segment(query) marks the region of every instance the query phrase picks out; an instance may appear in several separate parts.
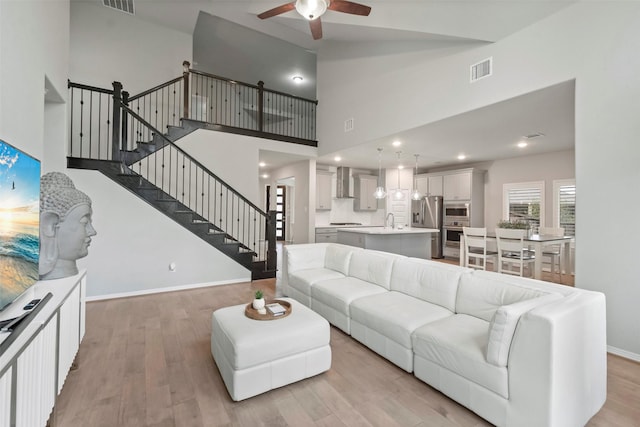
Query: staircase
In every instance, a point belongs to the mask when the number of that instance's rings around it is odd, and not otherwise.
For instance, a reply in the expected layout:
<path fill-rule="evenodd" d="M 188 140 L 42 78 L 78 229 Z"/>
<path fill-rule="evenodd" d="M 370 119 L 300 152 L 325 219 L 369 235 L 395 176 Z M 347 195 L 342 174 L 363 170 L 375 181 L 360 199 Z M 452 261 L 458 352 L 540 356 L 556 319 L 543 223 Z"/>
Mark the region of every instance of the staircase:
<path fill-rule="evenodd" d="M 156 209 L 251 271 L 252 280 L 276 277 L 275 211 L 265 213 L 174 143 L 198 128 L 239 133 L 255 133 L 257 129 L 241 129 L 232 124 L 213 123 L 190 118 L 188 107 L 191 93 L 188 89 L 190 73 L 186 72 L 184 76 L 130 98 L 119 82 L 114 82 L 113 90 L 100 88 L 69 82 L 71 111 L 70 116 L 70 148 L 67 167 L 96 170 L 141 198 Z M 266 126 L 262 118 L 258 124 L 260 136 L 271 139 L 274 127 L 262 131 Z M 299 138 L 281 134 L 277 139 L 296 143 Z M 305 140 L 299 143 L 314 145 L 315 141 Z M 258 109 L 262 115 L 262 101 Z M 242 99 L 236 99 L 235 104 L 241 103 Z M 259 86 L 260 93 L 267 90 Z M 235 105 L 239 109 L 252 109 Z M 157 129 L 167 129 L 165 134 Z"/>

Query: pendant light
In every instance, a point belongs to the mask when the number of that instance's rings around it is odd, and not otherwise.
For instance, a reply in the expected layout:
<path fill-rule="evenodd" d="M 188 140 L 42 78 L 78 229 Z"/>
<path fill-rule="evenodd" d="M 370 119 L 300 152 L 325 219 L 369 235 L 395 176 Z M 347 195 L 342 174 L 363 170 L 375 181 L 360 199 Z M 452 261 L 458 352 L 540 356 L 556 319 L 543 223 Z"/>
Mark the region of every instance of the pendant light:
<path fill-rule="evenodd" d="M 378 186 L 373 194 L 374 198 L 379 199 L 384 199 L 387 195 L 385 190 L 381 182 L 381 158 L 382 148 L 378 148 L 379 165 L 378 182 Z"/>
<path fill-rule="evenodd" d="M 419 191 L 417 184 L 418 164 L 418 160 L 419 154 L 414 154 L 416 160 L 415 165 L 415 171 L 413 179 L 413 189 L 412 194 L 411 196 L 413 200 L 419 200 L 422 196 L 420 192 Z"/>
<path fill-rule="evenodd" d="M 401 151 L 397 151 L 399 152 L 396 152 L 398 160 L 397 179 L 397 186 L 396 190 L 394 194 L 394 198 L 397 200 L 402 200 L 404 196 L 404 195 L 400 187 L 400 172 L 402 168 L 400 163 L 400 159 Z"/>

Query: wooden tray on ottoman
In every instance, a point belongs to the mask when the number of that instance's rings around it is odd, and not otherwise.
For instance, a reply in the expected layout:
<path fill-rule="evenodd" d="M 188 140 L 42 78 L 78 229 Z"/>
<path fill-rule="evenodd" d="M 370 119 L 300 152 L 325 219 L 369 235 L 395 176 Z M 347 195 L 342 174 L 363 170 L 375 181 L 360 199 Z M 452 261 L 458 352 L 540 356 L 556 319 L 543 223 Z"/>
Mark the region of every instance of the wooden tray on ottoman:
<path fill-rule="evenodd" d="M 252 303 L 248 304 L 245 309 L 245 316 L 252 319 L 257 320 L 275 320 L 283 318 L 288 316 L 291 312 L 292 308 L 290 303 L 286 301 L 282 300 L 274 299 L 276 300 L 267 300 L 265 304 L 278 303 L 286 309 L 285 313 L 281 315 L 275 316 L 265 307 L 266 313 L 261 315 L 257 310 L 252 307 Z"/>

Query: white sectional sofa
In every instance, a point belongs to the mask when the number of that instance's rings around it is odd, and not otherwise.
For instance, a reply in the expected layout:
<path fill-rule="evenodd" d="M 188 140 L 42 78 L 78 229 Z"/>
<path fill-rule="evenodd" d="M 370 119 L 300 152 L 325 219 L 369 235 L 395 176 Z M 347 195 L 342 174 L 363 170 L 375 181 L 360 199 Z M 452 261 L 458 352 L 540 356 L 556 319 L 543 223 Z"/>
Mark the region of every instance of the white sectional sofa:
<path fill-rule="evenodd" d="M 498 426 L 583 426 L 602 406 L 606 398 L 606 334 L 605 299 L 603 294 L 551 283 L 481 271 L 474 271 L 457 266 L 331 243 L 285 245 L 281 280 L 277 283 L 278 290 L 304 304 L 323 316 L 332 324 L 392 362 Z"/>

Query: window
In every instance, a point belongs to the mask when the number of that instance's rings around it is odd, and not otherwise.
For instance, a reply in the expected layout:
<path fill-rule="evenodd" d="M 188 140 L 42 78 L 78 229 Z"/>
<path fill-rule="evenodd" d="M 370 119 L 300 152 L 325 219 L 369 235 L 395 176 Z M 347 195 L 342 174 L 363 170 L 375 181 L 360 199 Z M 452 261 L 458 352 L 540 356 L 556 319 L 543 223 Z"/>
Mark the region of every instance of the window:
<path fill-rule="evenodd" d="M 545 225 L 544 216 L 544 199 L 544 181 L 539 182 L 517 183 L 509 183 L 503 185 L 503 219 L 513 221 L 519 220 L 528 222 L 533 229 Z"/>
<path fill-rule="evenodd" d="M 563 227 L 565 230 L 565 235 L 575 236 L 575 218 L 576 196 L 575 179 L 568 179 L 566 180 L 555 180 L 553 183 L 553 191 L 554 195 L 553 204 L 553 217 L 554 227 Z"/>

